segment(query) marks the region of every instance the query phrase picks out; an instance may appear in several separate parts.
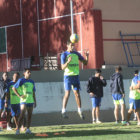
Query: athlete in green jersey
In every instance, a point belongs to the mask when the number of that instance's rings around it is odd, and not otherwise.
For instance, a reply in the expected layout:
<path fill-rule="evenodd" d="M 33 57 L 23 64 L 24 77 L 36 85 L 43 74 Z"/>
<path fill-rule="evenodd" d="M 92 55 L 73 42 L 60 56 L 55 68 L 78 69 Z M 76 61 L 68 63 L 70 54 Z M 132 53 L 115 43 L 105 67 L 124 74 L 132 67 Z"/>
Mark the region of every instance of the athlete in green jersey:
<path fill-rule="evenodd" d="M 20 116 L 18 122 L 18 128 L 16 132 L 16 134 L 20 134 L 20 133 L 19 129 L 22 121 L 23 121 L 26 110 L 27 112 L 27 127 L 26 134 L 28 133 L 30 134 L 31 132 L 29 128 L 30 128 L 32 114 L 33 110 L 33 106 L 36 107 L 36 100 L 35 93 L 36 89 L 35 91 L 35 86 L 34 81 L 30 79 L 31 71 L 29 69 L 25 69 L 24 74 L 24 78 L 19 79 L 15 85 L 14 84 L 13 90 L 18 97 L 20 97 L 20 107 L 21 111 Z M 20 95 L 17 90 L 20 86 L 22 92 L 21 93 Z"/>
<path fill-rule="evenodd" d="M 133 79 L 132 80 L 130 88 L 129 101 L 130 108 L 129 108 L 127 116 L 127 125 L 130 125 L 130 122 L 129 122 L 131 114 L 133 113 L 131 112 L 134 112 L 136 116 L 138 123 L 136 124 L 140 125 L 140 114 L 139 116 L 140 108 L 140 96 L 139 83 L 140 79 L 138 78 L 140 78 L 138 73 L 140 72 L 137 70 L 136 69 L 134 75 L 135 75 Z"/>
<path fill-rule="evenodd" d="M 88 57 L 89 53 L 87 50 L 85 53 L 86 57 L 84 60 L 84 58 L 79 52 L 75 51 L 74 50 L 74 44 L 69 41 L 67 43 L 67 51 L 63 52 L 61 56 L 61 67 L 63 71 L 64 69 L 64 82 L 65 94 L 63 98 L 62 112 L 62 116 L 65 118 L 69 118 L 66 115 L 66 108 L 68 100 L 70 93 L 71 87 L 72 87 L 75 97 L 78 108 L 78 113 L 81 119 L 84 119 L 81 109 L 81 100 L 79 91 L 80 89 L 79 71 L 79 59 L 85 66 L 88 62 Z"/>
<path fill-rule="evenodd" d="M 11 114 L 14 119 L 14 121 L 17 129 L 17 122 L 20 112 L 20 98 L 14 93 L 13 89 L 12 89 L 14 85 L 17 81 L 18 80 L 20 75 L 19 74 L 18 72 L 17 72 L 13 74 L 13 80 L 8 84 L 7 91 L 7 100 L 10 96 L 11 111 Z M 17 89 L 18 93 L 20 93 L 20 88 Z M 8 127 L 7 128 L 8 130 Z"/>

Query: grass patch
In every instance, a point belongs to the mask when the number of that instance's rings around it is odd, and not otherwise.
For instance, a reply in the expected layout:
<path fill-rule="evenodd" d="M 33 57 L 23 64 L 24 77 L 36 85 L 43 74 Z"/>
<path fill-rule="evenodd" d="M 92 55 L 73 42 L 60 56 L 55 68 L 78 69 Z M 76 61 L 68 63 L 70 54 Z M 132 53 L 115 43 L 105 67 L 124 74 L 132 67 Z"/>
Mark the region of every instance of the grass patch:
<path fill-rule="evenodd" d="M 137 127 L 136 122 L 132 122 L 132 125 L 128 126 L 123 126 L 120 124 L 117 125 L 112 122 L 113 123 L 94 124 L 85 124 L 67 125 L 48 126 L 38 127 L 31 127 L 31 132 L 32 130 L 33 134 L 27 135 L 23 133 L 22 131 L 20 135 L 15 135 L 15 130 L 9 131 L 6 130 L 0 131 L 0 139 L 4 140 L 7 139 L 11 140 L 14 139 L 14 140 L 17 139 L 36 139 L 34 140 L 40 139 L 44 139 L 63 140 L 69 139 L 72 140 L 113 140 L 133 140 L 131 139 L 139 140 L 140 138 L 140 126 L 138 126 Z"/>

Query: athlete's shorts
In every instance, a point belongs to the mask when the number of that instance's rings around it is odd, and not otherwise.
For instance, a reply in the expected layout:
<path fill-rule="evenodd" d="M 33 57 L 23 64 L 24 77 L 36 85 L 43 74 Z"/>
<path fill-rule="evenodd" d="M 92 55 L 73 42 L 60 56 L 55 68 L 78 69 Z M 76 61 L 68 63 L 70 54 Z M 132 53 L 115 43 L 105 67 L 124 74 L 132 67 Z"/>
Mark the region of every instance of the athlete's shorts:
<path fill-rule="evenodd" d="M 27 108 L 28 107 L 33 107 L 34 103 L 29 103 L 23 102 L 21 103 L 20 104 L 20 105 L 25 104 Z"/>
<path fill-rule="evenodd" d="M 1 99 L 0 97 L 0 110 L 3 110 L 4 108 L 5 103 L 5 99 Z M 5 108 L 6 111 L 10 111 L 11 107 L 10 104 L 10 100 L 8 100 L 8 104 L 7 108 Z"/>
<path fill-rule="evenodd" d="M 11 104 L 11 113 L 12 117 L 18 116 L 20 113 L 20 104 Z"/>
<path fill-rule="evenodd" d="M 11 109 L 10 98 L 8 101 L 8 106 L 4 109 L 9 112 L 11 111 Z"/>
<path fill-rule="evenodd" d="M 0 110 L 3 110 L 4 109 L 5 99 L 1 99 L 0 97 Z"/>
<path fill-rule="evenodd" d="M 93 97 L 92 99 L 91 97 L 92 105 L 93 108 L 101 106 L 101 97 Z"/>
<path fill-rule="evenodd" d="M 130 97 L 129 101 L 129 105 L 130 109 L 135 109 L 133 110 L 140 109 L 140 100 L 131 99 Z"/>
<path fill-rule="evenodd" d="M 76 90 L 80 90 L 80 84 L 79 75 L 75 75 L 77 76 L 64 76 L 64 86 L 65 90 L 72 90 L 70 89 Z"/>
<path fill-rule="evenodd" d="M 118 105 L 121 104 L 119 105 L 125 104 L 124 97 L 123 99 L 122 94 L 117 93 L 113 93 L 115 94 L 112 94 L 114 104 Z"/>

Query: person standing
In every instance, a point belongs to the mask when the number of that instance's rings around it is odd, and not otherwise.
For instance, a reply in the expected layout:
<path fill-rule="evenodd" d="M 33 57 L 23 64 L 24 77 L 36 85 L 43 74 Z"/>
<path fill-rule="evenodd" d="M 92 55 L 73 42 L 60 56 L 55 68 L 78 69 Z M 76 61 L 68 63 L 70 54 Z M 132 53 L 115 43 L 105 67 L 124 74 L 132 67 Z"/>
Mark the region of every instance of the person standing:
<path fill-rule="evenodd" d="M 12 130 L 10 124 L 10 110 L 11 112 L 10 107 L 10 100 L 7 99 L 6 93 L 7 87 L 10 81 L 12 81 L 8 78 L 8 74 L 9 73 L 5 72 L 2 74 L 2 78 L 0 80 L 0 119 L 1 121 L 1 116 L 2 112 L 6 112 L 7 116 L 6 114 L 7 119 L 6 117 L 7 121 L 7 130 Z"/>
<path fill-rule="evenodd" d="M 31 122 L 32 113 L 33 111 L 33 107 L 36 107 L 36 103 L 35 90 L 36 92 L 34 81 L 30 79 L 31 73 L 30 69 L 25 69 L 24 72 L 24 78 L 20 78 L 13 87 L 14 88 L 12 88 L 15 94 L 19 97 L 20 97 L 20 109 L 21 113 L 20 111 L 19 121 L 18 119 L 16 134 L 20 134 L 20 129 L 19 131 L 22 122 L 23 122 L 24 117 L 27 110 L 27 128 L 25 133 L 27 134 L 31 134 L 30 126 Z M 18 93 L 17 89 L 20 87 L 21 93 Z"/>
<path fill-rule="evenodd" d="M 140 118 L 139 114 L 140 110 L 140 74 L 138 74 L 138 70 L 136 70 L 135 73 L 135 75 L 133 79 L 132 80 L 131 86 L 130 87 L 130 91 L 129 100 L 130 108 L 128 112 L 127 118 L 127 122 L 128 126 L 130 123 L 129 120 L 132 112 L 133 110 L 136 115 L 137 121 L 138 121 L 137 125 L 140 125 Z"/>
<path fill-rule="evenodd" d="M 85 52 L 86 58 L 84 58 L 81 54 L 76 51 L 74 51 L 75 47 L 75 44 L 68 41 L 67 44 L 67 51 L 63 52 L 61 56 L 61 67 L 63 71 L 64 69 L 64 82 L 65 94 L 63 98 L 62 109 L 62 117 L 64 118 L 68 118 L 68 116 L 66 114 L 66 108 L 70 93 L 72 87 L 75 97 L 78 108 L 78 113 L 81 119 L 84 119 L 84 117 L 81 110 L 81 104 L 80 91 L 79 93 L 80 88 L 79 71 L 79 59 L 85 66 L 88 62 L 88 60 L 89 52 L 87 51 Z"/>
<path fill-rule="evenodd" d="M 90 95 L 90 96 L 92 103 L 92 116 L 93 124 L 96 123 L 101 123 L 101 122 L 99 118 L 99 114 L 101 103 L 101 99 L 103 96 L 103 87 L 104 87 L 107 85 L 106 81 L 103 77 L 102 75 L 101 77 L 101 71 L 100 69 L 96 69 L 95 74 L 95 76 L 90 77 L 88 81 L 87 87 L 87 91 Z"/>
<path fill-rule="evenodd" d="M 12 89 L 14 85 L 17 81 L 19 79 L 20 75 L 18 72 L 15 72 L 13 75 L 13 80 L 10 82 L 9 83 L 7 89 L 7 96 L 10 100 L 11 108 L 11 114 L 14 120 L 16 127 L 17 130 L 17 122 L 20 112 L 20 98 L 14 93 Z M 20 89 L 19 87 L 18 91 L 18 93 Z"/>
<path fill-rule="evenodd" d="M 114 111 L 115 121 L 116 119 L 116 124 L 120 123 L 119 122 L 119 104 L 121 107 L 121 115 L 122 121 L 120 122 L 124 125 L 126 124 L 125 117 L 125 103 L 124 99 L 125 97 L 124 86 L 123 81 L 123 77 L 121 73 L 122 72 L 122 68 L 119 66 L 118 65 L 115 69 L 115 73 L 110 77 L 110 88 L 112 95 L 115 107 Z"/>
<path fill-rule="evenodd" d="M 139 90 L 135 89 L 136 90 L 132 89 L 134 90 L 130 90 L 129 97 L 129 105 L 130 107 L 128 111 L 127 118 L 127 125 L 130 125 L 130 122 L 129 121 L 132 113 L 133 111 L 136 116 L 137 119 L 138 117 L 138 123 L 140 126 L 140 122 L 139 111 L 137 110 L 140 110 L 140 94 Z M 138 84 L 138 70 L 135 70 L 134 75 L 135 75 L 133 79 L 132 78 L 131 86 L 130 87 L 134 86 Z"/>

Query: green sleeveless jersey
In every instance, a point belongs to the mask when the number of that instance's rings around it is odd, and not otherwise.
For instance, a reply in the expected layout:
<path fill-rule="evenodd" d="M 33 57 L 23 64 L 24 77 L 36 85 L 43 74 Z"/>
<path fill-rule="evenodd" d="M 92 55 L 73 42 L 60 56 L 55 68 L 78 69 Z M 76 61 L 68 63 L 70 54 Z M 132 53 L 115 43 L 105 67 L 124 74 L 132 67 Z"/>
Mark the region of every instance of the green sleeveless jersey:
<path fill-rule="evenodd" d="M 129 97 L 129 98 L 137 100 L 140 100 L 140 92 L 137 90 L 130 90 Z M 135 84 L 132 80 L 131 86 L 135 86 Z"/>
<path fill-rule="evenodd" d="M 22 102 L 29 103 L 34 103 L 33 92 L 35 92 L 35 86 L 33 80 L 29 79 L 21 78 L 21 80 L 20 78 L 14 86 L 16 88 L 20 87 L 20 88 L 22 92 L 21 91 L 21 95 L 24 95 L 24 98 L 20 98 L 20 103 L 24 103 Z"/>
<path fill-rule="evenodd" d="M 13 104 L 19 104 L 20 102 L 20 98 L 14 93 L 13 89 L 12 89 L 15 83 L 12 81 L 11 81 L 8 86 L 8 91 L 10 95 L 10 103 Z M 20 88 L 17 89 L 18 93 L 21 93 Z"/>
<path fill-rule="evenodd" d="M 65 62 L 67 62 L 69 57 L 73 58 L 72 59 L 66 68 L 65 67 L 64 74 L 66 76 L 72 76 L 79 75 L 79 60 L 81 60 L 81 61 L 85 59 L 81 56 L 81 54 L 75 51 L 71 52 L 65 51 L 67 52 L 64 52 L 61 56 L 61 64 L 65 64 Z"/>

